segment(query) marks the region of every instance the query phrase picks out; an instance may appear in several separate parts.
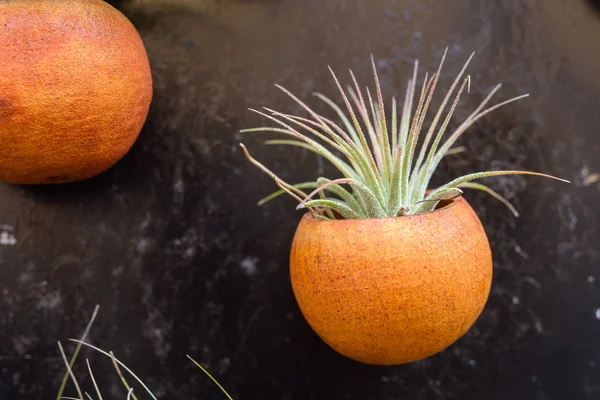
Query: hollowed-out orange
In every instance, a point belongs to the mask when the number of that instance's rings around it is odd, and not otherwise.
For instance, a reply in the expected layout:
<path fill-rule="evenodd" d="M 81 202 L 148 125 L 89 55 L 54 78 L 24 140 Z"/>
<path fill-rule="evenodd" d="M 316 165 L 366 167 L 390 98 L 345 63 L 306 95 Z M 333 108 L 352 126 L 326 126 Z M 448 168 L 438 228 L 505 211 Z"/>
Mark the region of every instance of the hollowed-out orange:
<path fill-rule="evenodd" d="M 101 0 L 15 0 L 0 3 L 0 180 L 18 184 L 38 184 L 77 181 L 99 174 L 113 165 L 127 153 L 139 134 L 147 116 L 152 96 L 152 79 L 147 55 L 139 34 L 126 17 L 113 7 Z"/>
<path fill-rule="evenodd" d="M 352 359 L 369 364 L 390 365 L 412 362 L 435 354 L 452 344 L 468 330 L 479 316 L 488 298 L 492 279 L 492 260 L 490 246 L 482 224 L 466 200 L 461 197 L 430 213 L 384 219 L 318 220 L 307 214 L 301 219 L 292 244 L 290 264 L 292 287 L 301 311 L 314 331 L 334 350 Z"/>

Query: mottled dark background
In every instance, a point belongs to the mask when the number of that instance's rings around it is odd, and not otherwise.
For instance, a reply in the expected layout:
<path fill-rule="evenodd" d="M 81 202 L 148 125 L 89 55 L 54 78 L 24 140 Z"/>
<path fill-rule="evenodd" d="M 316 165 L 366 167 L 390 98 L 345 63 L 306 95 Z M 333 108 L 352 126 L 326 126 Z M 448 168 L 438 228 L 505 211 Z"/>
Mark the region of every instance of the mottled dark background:
<path fill-rule="evenodd" d="M 600 399 L 600 185 L 595 180 L 600 169 L 600 5 L 587 0 L 222 0 L 112 1 L 135 23 L 146 44 L 154 73 L 155 97 L 147 123 L 135 147 L 118 165 L 102 175 L 82 183 L 49 187 L 0 186 L 0 399 L 53 399 L 63 370 L 55 342 L 80 335 L 96 303 L 102 306 L 90 340 L 105 349 L 112 350 L 147 382 L 161 399 L 224 399 L 218 389 L 184 357 L 193 354 L 238 399 L 490 399 Z M 512 200 L 523 216 L 515 219 L 502 205 L 484 194 L 466 194 L 484 223 L 496 261 L 491 297 L 479 321 L 456 345 L 427 360 L 400 367 L 365 366 L 337 355 L 318 339 L 299 313 L 288 280 L 287 259 L 299 213 L 289 198 L 258 208 L 255 201 L 275 188 L 272 180 L 247 164 L 240 151 L 238 129 L 263 123 L 245 108 L 273 105 L 284 111 L 300 111 L 271 84 L 280 83 L 307 100 L 314 89 L 336 95 L 326 67 L 328 63 L 347 80 L 346 68 L 352 67 L 362 82 L 370 82 L 369 54 L 373 52 L 387 98 L 403 93 L 411 62 L 417 57 L 432 72 L 447 44 L 451 48 L 443 81 L 445 88 L 471 51 L 478 52 L 471 67 L 472 89 L 457 115 L 464 118 L 497 81 L 505 83 L 498 99 L 529 92 L 531 98 L 502 109 L 476 125 L 461 141 L 468 152 L 448 158 L 436 176 L 437 183 L 467 172 L 489 168 L 518 168 L 545 171 L 574 181 L 571 185 L 530 177 L 490 178 L 487 183 Z M 333 172 L 313 155 L 299 150 L 262 147 L 263 135 L 242 138 L 257 157 L 295 182 Z M 123 392 L 106 359 L 86 351 L 106 398 L 118 399 Z M 76 369 L 83 380 L 86 365 L 81 360 Z"/>

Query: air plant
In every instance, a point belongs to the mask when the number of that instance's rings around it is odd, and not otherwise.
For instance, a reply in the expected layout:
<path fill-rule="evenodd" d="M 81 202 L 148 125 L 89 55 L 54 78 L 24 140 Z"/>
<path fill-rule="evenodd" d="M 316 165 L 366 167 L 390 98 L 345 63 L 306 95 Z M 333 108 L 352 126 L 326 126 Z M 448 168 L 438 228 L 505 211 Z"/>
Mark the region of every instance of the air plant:
<path fill-rule="evenodd" d="M 321 93 L 315 95 L 337 115 L 338 123 L 317 113 L 285 88 L 277 86 L 308 113 L 307 117 L 282 113 L 268 108 L 254 111 L 278 126 L 246 129 L 241 132 L 272 132 L 282 134 L 288 138 L 267 141 L 267 145 L 292 145 L 312 151 L 329 161 L 343 176 L 332 179 L 320 177 L 314 181 L 291 185 L 251 156 L 244 145 L 240 144 L 248 160 L 274 179 L 280 190 L 261 200 L 259 205 L 287 193 L 299 202 L 298 209 L 309 209 L 299 223 L 290 249 L 290 282 L 299 307 L 310 326 L 332 349 L 356 361 L 378 365 L 395 365 L 411 362 L 434 355 L 453 343 L 473 325 L 487 302 L 492 282 L 492 256 L 488 238 L 478 217 L 461 194 L 465 188 L 485 191 L 503 202 L 517 215 L 515 208 L 504 198 L 487 186 L 473 181 L 483 178 L 502 175 L 534 175 L 565 181 L 543 173 L 513 170 L 476 172 L 459 177 L 432 189 L 429 182 L 444 156 L 458 152 L 455 143 L 469 127 L 494 110 L 526 97 L 521 95 L 488 107 L 489 102 L 502 86 L 497 85 L 465 120 L 451 133 L 446 132 L 463 93 L 470 91 L 471 77 L 464 74 L 473 54 L 467 60 L 425 129 L 425 122 L 447 53 L 446 49 L 436 72 L 430 77 L 426 74 L 418 91 L 418 61 L 408 82 L 400 113 L 395 97 L 386 111 L 375 63 L 371 56 L 376 91 L 361 89 L 354 74 L 350 71 L 352 82 L 344 91 L 334 71 L 330 70 L 346 110 Z"/>
<path fill-rule="evenodd" d="M 297 209 L 308 208 L 314 217 L 322 219 L 357 219 L 384 218 L 427 213 L 435 209 L 440 201 L 460 196 L 464 188 L 484 191 L 501 201 L 517 216 L 517 211 L 507 200 L 487 186 L 473 181 L 484 178 L 502 175 L 533 175 L 567 181 L 550 175 L 536 172 L 513 170 L 474 172 L 457 178 L 434 189 L 428 186 L 443 157 L 456 152 L 455 143 L 469 127 L 492 111 L 528 96 L 524 94 L 485 108 L 502 85 L 495 86 L 479 105 L 449 136 L 445 135 L 455 110 L 464 91 L 470 92 L 471 76 L 463 77 L 474 53 L 469 57 L 451 86 L 434 116 L 429 128 L 425 133 L 424 125 L 447 53 L 446 49 L 436 72 L 430 77 L 426 73 L 416 102 L 419 63 L 415 62 L 412 77 L 408 82 L 401 111 L 397 111 L 398 105 L 396 99 L 392 97 L 391 108 L 386 109 L 373 56 L 371 60 L 375 84 L 374 94 L 368 87 L 362 91 L 354 74 L 350 69 L 351 84 L 344 90 L 333 70 L 329 69 L 341 96 L 346 110 L 321 93 L 314 94 L 335 112 L 341 122 L 336 122 L 318 113 L 282 86 L 275 85 L 302 107 L 311 118 L 283 113 L 265 107 L 264 111 L 250 110 L 276 123 L 276 127 L 261 127 L 241 130 L 244 132 L 272 132 L 291 137 L 287 139 L 267 140 L 266 145 L 297 146 L 314 152 L 326 159 L 341 173 L 342 177 L 335 179 L 320 177 L 314 181 L 292 185 L 283 180 L 252 156 L 244 145 L 240 144 L 248 160 L 274 179 L 280 190 L 261 200 L 258 204 L 263 204 L 285 193 L 289 194 L 299 202 Z M 443 118 L 444 111 L 450 106 Z"/>
<path fill-rule="evenodd" d="M 58 345 L 61 356 L 66 366 L 67 370 L 63 377 L 56 399 L 57 400 L 102 400 L 103 396 L 100 390 L 88 359 L 86 359 L 87 368 L 94 390 L 93 396 L 87 392 L 83 391 L 73 371 L 73 367 L 79 353 L 84 346 L 93 350 L 109 358 L 121 382 L 127 393 L 126 400 L 138 400 L 133 387 L 126 378 L 126 374 L 134 380 L 152 400 L 158 400 L 148 386 L 129 368 L 121 361 L 117 359 L 112 351 L 107 352 L 86 342 L 88 336 L 94 321 L 97 316 L 99 309 L 97 305 L 80 340 L 74 339 L 69 340 L 77 344 L 76 348 L 70 360 L 68 360 L 61 342 L 59 340 Z M 216 379 L 203 367 L 191 357 L 187 355 L 188 359 L 214 382 L 229 400 L 233 399 Z M 78 397 L 71 397 L 63 396 L 67 383 L 70 378 L 75 388 Z"/>

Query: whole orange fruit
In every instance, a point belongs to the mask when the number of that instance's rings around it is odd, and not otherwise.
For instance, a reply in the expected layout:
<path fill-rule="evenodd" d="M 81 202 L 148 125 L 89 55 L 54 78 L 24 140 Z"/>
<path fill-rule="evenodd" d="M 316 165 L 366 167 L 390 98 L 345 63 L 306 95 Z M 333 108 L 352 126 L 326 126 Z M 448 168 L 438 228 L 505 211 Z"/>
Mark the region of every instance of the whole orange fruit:
<path fill-rule="evenodd" d="M 101 173 L 113 165 L 127 153 L 137 138 L 146 119 L 152 98 L 152 78 L 146 50 L 136 29 L 126 17 L 110 5 L 100 0 L 16 0 L 0 3 L 0 181 L 18 184 L 36 184 L 70 182 L 85 179 Z"/>
<path fill-rule="evenodd" d="M 464 198 L 460 197 L 443 208 L 427 213 L 393 218 L 371 219 L 317 220 L 309 213 L 302 218 L 292 244 L 290 267 L 292 287 L 302 313 L 316 333 L 335 350 L 348 357 L 368 364 L 387 365 L 407 363 L 428 357 L 442 350 L 460 338 L 473 324 L 481 312 L 489 295 L 492 278 L 492 260 L 489 242 L 479 219 Z"/>

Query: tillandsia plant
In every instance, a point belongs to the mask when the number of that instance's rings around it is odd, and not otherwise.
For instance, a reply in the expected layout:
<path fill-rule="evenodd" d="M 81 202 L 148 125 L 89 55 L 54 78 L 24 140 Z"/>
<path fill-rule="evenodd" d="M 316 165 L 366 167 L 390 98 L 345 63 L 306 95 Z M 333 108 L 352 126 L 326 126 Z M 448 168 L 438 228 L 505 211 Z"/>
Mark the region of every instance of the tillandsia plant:
<path fill-rule="evenodd" d="M 454 144 L 468 128 L 490 112 L 527 96 L 519 96 L 488 107 L 489 102 L 501 86 L 496 86 L 479 105 L 452 133 L 445 134 L 463 93 L 470 90 L 471 78 L 464 73 L 473 56 L 469 57 L 432 117 L 428 129 L 425 124 L 446 55 L 447 49 L 434 75 L 425 74 L 422 84 L 418 90 L 418 62 L 416 62 L 399 113 L 397 101 L 392 97 L 391 107 L 385 107 L 375 63 L 372 57 L 375 90 L 362 90 L 351 70 L 352 84 L 344 90 L 332 70 L 331 74 L 343 100 L 343 107 L 321 94 L 315 95 L 334 111 L 339 121 L 334 121 L 316 112 L 287 90 L 279 87 L 308 113 L 308 118 L 267 109 L 255 112 L 274 122 L 278 126 L 247 129 L 242 132 L 268 131 L 285 135 L 289 138 L 266 141 L 270 145 L 292 145 L 313 151 L 332 163 L 342 176 L 332 179 L 321 177 L 314 181 L 293 185 L 286 182 L 250 155 L 245 146 L 241 144 L 247 159 L 274 179 L 280 190 L 262 200 L 261 205 L 285 192 L 299 201 L 298 208 L 308 209 L 297 227 L 290 254 L 290 277 L 295 297 L 304 316 L 316 333 L 336 351 L 357 361 L 381 365 L 402 364 L 431 356 L 453 343 L 471 327 L 485 306 L 490 290 L 492 278 L 492 258 L 488 238 L 479 219 L 461 193 L 464 188 L 483 190 L 502 201 L 517 215 L 515 208 L 497 192 L 473 180 L 500 175 L 528 174 L 562 180 L 542 173 L 515 170 L 478 172 L 464 175 L 436 188 L 429 188 L 430 180 L 444 156 L 458 151 Z"/>
<path fill-rule="evenodd" d="M 266 112 L 251 110 L 274 122 L 279 127 L 262 127 L 242 130 L 242 132 L 273 132 L 289 136 L 293 139 L 267 141 L 267 145 L 290 145 L 305 148 L 318 154 L 333 164 L 343 177 L 337 179 L 319 178 L 315 181 L 292 185 L 287 183 L 251 156 L 244 145 L 240 144 L 249 160 L 273 178 L 281 190 L 262 200 L 260 205 L 286 192 L 299 201 L 298 209 L 308 208 L 316 218 L 333 219 L 340 216 L 345 219 L 382 218 L 426 213 L 435 209 L 440 201 L 461 195 L 464 188 L 481 190 L 490 194 L 507 205 L 514 214 L 519 215 L 514 207 L 504 198 L 487 186 L 472 181 L 492 176 L 525 174 L 564 180 L 543 173 L 511 170 L 477 172 L 462 176 L 429 191 L 429 182 L 443 157 L 456 151 L 454 144 L 470 126 L 494 110 L 528 96 L 524 94 L 485 108 L 501 85 L 497 85 L 471 114 L 443 141 L 446 131 L 463 92 L 470 91 L 470 76 L 463 77 L 473 54 L 467 60 L 443 100 L 426 132 L 423 128 L 447 52 L 447 48 L 436 72 L 430 77 L 426 73 L 418 98 L 415 103 L 418 77 L 418 60 L 415 64 L 412 77 L 408 83 L 401 112 L 398 114 L 396 98 L 392 98 L 391 112 L 386 110 L 377 72 L 373 58 L 371 58 L 375 84 L 375 92 L 361 90 L 354 74 L 350 71 L 353 85 L 344 90 L 334 72 L 330 69 L 348 114 L 334 101 L 320 93 L 315 95 L 334 110 L 341 121 L 341 125 L 317 113 L 285 88 L 276 85 L 309 113 L 310 119 L 265 108 Z M 443 119 L 442 117 L 449 103 L 450 107 Z M 349 184 L 351 190 L 342 187 Z M 309 193 L 304 191 L 314 189 Z"/>
<path fill-rule="evenodd" d="M 87 369 L 94 389 L 91 396 L 88 392 L 83 390 L 73 372 L 73 368 L 80 351 L 84 346 L 93 350 L 109 358 L 112 362 L 114 369 L 127 393 L 125 400 L 139 400 L 134 391 L 134 385 L 138 385 L 143 389 L 142 392 L 153 400 L 158 400 L 149 387 L 129 368 L 121 361 L 117 359 L 112 351 L 107 352 L 86 342 L 88 336 L 99 311 L 99 306 L 96 307 L 80 340 L 72 339 L 69 340 L 78 344 L 70 360 L 68 360 L 61 342 L 59 340 L 58 345 L 61 356 L 67 370 L 63 378 L 55 400 L 102 400 L 103 397 L 88 359 L 86 359 Z M 233 400 L 229 394 L 209 372 L 196 361 L 187 355 L 188 359 L 214 382 L 229 400 Z M 65 389 L 70 378 L 78 397 L 64 396 Z M 130 384 L 126 375 L 133 379 L 136 384 Z"/>

